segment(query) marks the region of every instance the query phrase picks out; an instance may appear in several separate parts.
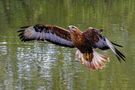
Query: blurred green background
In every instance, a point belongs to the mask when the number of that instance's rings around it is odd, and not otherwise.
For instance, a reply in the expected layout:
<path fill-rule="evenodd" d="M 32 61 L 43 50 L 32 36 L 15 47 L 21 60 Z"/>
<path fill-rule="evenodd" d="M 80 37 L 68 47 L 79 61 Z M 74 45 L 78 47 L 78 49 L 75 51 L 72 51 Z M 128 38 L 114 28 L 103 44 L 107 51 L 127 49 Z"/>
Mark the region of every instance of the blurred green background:
<path fill-rule="evenodd" d="M 135 0 L 0 0 L 0 90 L 134 90 L 135 88 L 135 29 Z M 90 71 L 82 65 L 80 63 L 75 57 L 75 49 L 65 48 L 61 47 L 48 43 L 29 42 L 25 43 L 20 41 L 17 35 L 17 30 L 19 30 L 21 26 L 30 25 L 34 25 L 37 24 L 51 24 L 60 26 L 66 28 L 70 25 L 74 25 L 80 28 L 82 31 L 88 28 L 88 27 L 103 28 L 104 30 L 103 34 L 111 40 L 124 46 L 123 48 L 119 48 L 126 56 L 126 62 L 119 63 L 116 57 L 109 50 L 101 53 L 104 53 L 110 56 L 111 60 L 103 70 L 99 71 Z"/>

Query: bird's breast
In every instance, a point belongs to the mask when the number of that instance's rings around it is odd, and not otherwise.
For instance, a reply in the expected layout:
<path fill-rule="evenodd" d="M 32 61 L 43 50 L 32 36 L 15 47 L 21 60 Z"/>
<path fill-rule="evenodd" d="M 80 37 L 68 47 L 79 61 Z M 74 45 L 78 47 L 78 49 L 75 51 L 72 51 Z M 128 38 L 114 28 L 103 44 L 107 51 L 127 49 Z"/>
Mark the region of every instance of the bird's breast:
<path fill-rule="evenodd" d="M 72 43 L 73 41 L 74 46 L 80 50 L 82 54 L 83 53 L 88 52 L 92 52 L 91 46 L 86 38 L 82 33 L 76 32 L 72 32 L 71 34 L 70 32 Z"/>
<path fill-rule="evenodd" d="M 74 39 L 74 45 L 83 53 L 87 52 L 91 52 L 91 46 L 87 40 L 83 37 L 78 37 L 78 39 L 77 37 L 75 41 Z"/>

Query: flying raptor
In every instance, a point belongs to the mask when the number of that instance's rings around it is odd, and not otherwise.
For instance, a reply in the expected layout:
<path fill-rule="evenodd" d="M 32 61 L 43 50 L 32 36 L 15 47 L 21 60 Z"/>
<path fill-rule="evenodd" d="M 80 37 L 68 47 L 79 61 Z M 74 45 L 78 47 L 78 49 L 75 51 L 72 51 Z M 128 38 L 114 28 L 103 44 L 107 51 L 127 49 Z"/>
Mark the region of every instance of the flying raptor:
<path fill-rule="evenodd" d="M 122 46 L 113 42 L 109 41 L 106 37 L 102 35 L 102 29 L 98 29 L 90 27 L 85 31 L 84 32 L 80 31 L 77 27 L 72 25 L 68 26 L 68 29 L 65 29 L 61 27 L 54 25 L 48 25 L 36 24 L 38 25 L 30 26 L 24 26 L 20 28 L 22 29 L 18 31 L 20 39 L 25 42 L 26 41 L 39 40 L 43 41 L 45 40 L 57 45 L 65 47 L 73 48 L 77 48 L 76 55 L 80 60 L 81 63 L 85 65 L 88 69 L 93 70 L 99 70 L 104 68 L 106 63 L 107 62 L 109 61 L 109 57 L 100 54 L 96 52 L 96 48 L 103 50 L 105 50 L 110 49 L 120 62 L 122 60 L 126 61 L 125 60 L 125 56 L 114 46 L 122 47 Z"/>

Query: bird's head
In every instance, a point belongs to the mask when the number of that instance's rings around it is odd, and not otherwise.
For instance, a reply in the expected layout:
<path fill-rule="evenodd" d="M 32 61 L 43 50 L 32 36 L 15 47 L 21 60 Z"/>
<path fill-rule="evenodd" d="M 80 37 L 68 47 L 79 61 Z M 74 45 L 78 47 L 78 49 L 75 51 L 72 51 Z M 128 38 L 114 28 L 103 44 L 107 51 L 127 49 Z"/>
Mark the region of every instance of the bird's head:
<path fill-rule="evenodd" d="M 73 33 L 79 31 L 80 33 L 80 30 L 75 26 L 74 25 L 70 25 L 69 27 L 68 25 L 68 30 Z"/>

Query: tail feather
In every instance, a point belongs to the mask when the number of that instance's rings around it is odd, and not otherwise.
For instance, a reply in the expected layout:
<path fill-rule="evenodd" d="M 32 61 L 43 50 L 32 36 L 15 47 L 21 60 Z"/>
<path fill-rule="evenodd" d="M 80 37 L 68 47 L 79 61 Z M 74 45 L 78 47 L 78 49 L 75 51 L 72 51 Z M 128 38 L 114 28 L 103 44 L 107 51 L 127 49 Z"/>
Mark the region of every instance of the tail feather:
<path fill-rule="evenodd" d="M 92 60 L 88 60 L 85 58 L 83 53 L 81 53 L 78 49 L 76 52 L 76 56 L 80 59 L 81 63 L 85 65 L 88 69 L 93 70 L 100 70 L 104 68 L 106 63 L 109 62 L 109 58 L 105 56 L 100 54 L 93 50 L 93 56 Z"/>

